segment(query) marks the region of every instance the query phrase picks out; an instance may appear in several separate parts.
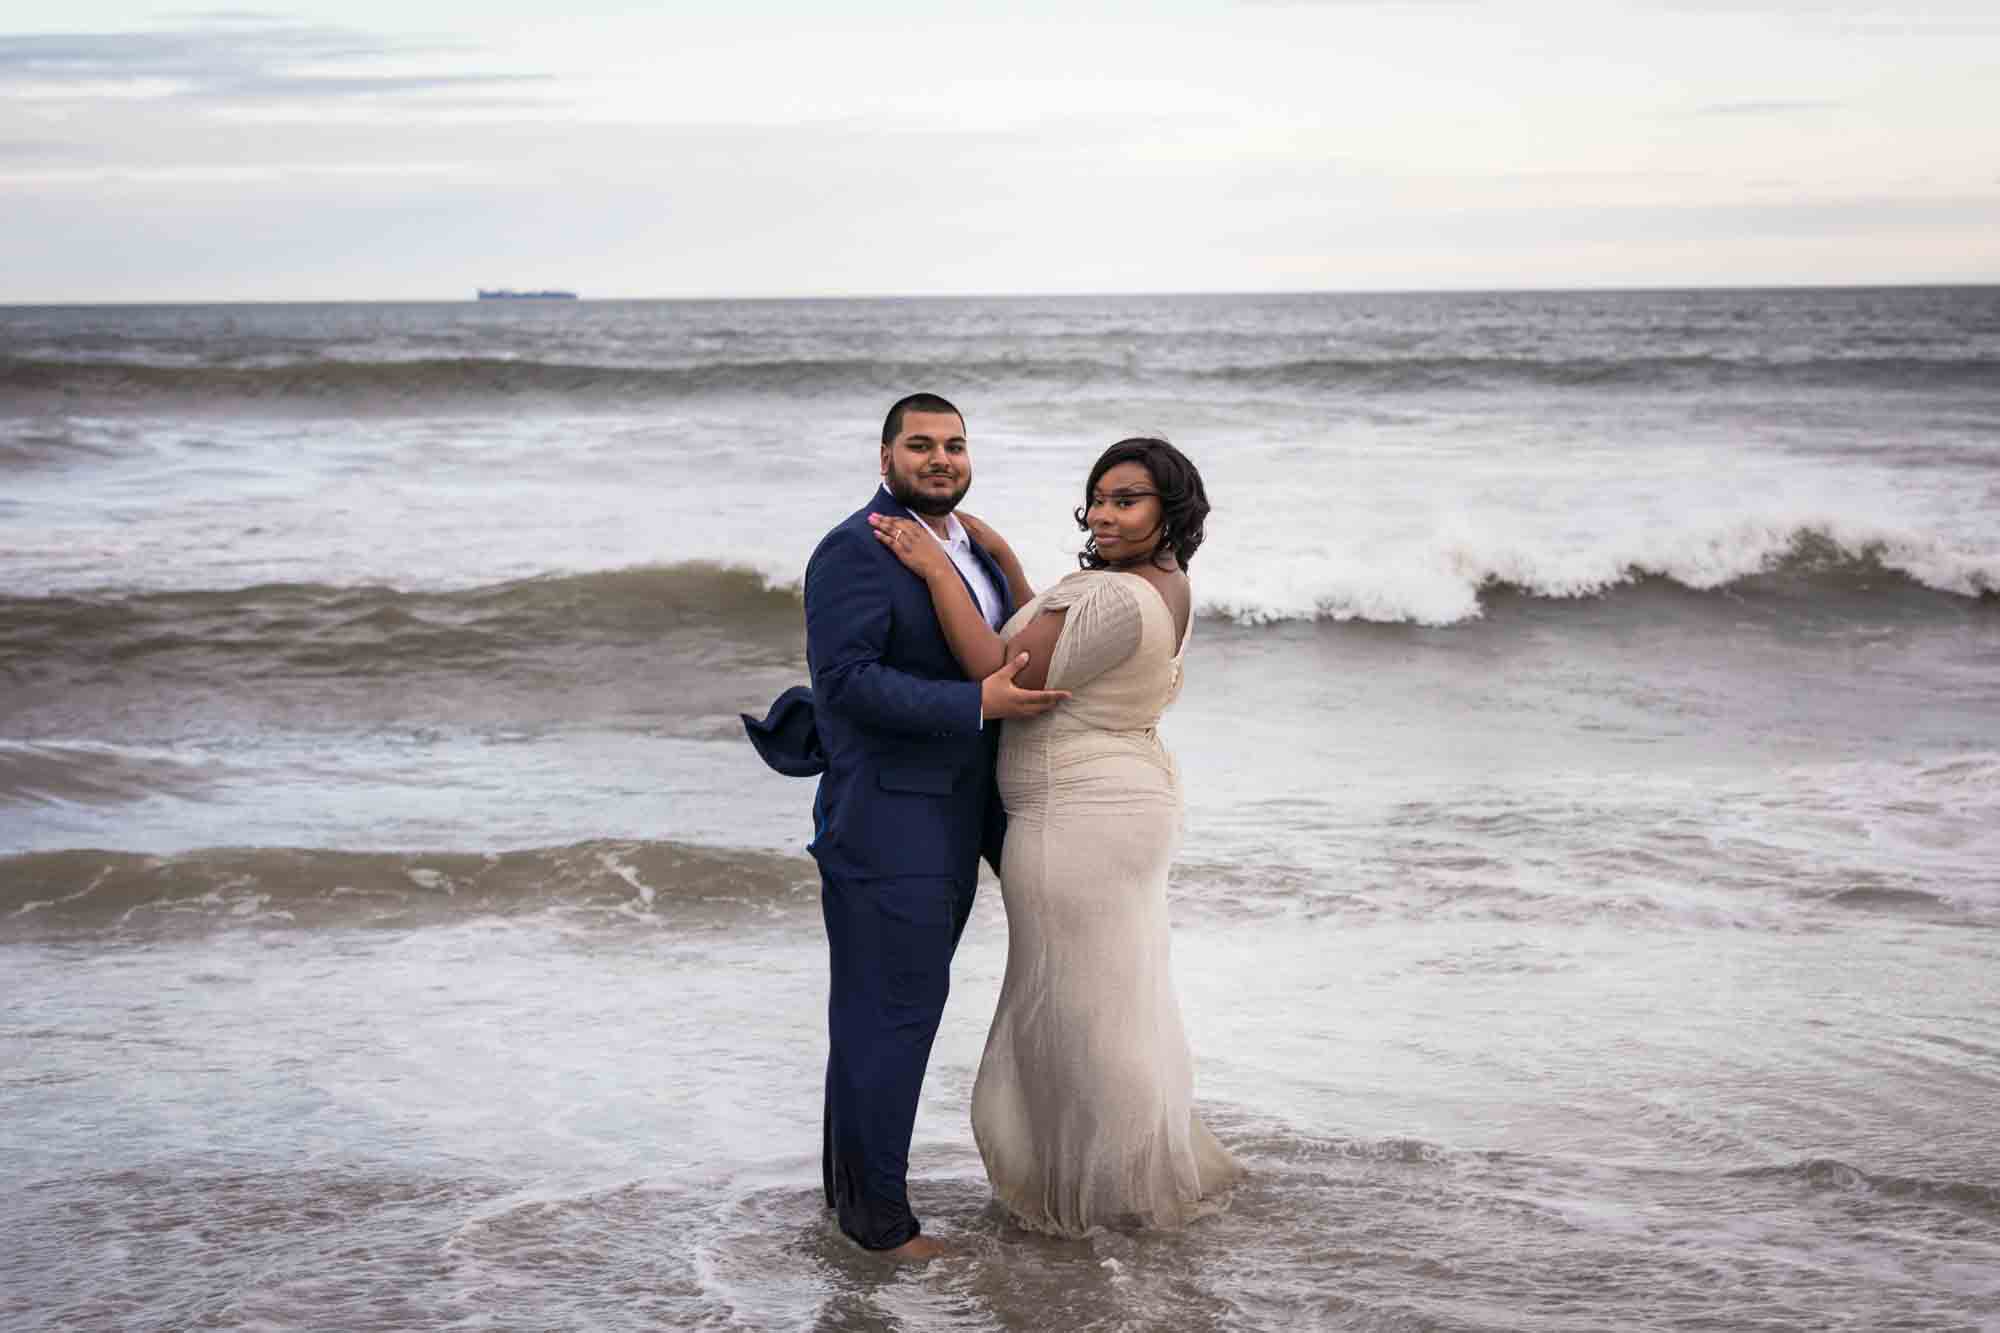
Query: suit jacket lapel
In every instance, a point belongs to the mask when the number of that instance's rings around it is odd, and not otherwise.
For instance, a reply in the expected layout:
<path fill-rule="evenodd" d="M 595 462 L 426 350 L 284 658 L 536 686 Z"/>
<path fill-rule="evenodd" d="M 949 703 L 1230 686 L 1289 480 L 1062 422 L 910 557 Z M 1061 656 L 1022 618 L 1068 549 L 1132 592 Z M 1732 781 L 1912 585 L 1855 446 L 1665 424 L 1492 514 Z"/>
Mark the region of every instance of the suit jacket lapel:
<path fill-rule="evenodd" d="M 991 579 L 1001 607 L 1000 621 L 1004 625 L 1017 609 L 1012 603 L 1010 585 L 994 559 L 975 540 L 970 545 L 975 558 Z M 979 602 L 975 592 L 974 597 L 975 606 Z M 968 591 L 972 588 L 967 581 Z"/>

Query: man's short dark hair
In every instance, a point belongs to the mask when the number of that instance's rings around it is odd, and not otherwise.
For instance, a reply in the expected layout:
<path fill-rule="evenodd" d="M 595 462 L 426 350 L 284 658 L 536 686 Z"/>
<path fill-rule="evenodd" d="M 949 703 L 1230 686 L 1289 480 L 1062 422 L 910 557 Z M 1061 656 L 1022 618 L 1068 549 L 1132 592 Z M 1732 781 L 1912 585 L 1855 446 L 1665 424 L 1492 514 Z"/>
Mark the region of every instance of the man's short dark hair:
<path fill-rule="evenodd" d="M 905 415 L 912 411 L 920 413 L 947 413 L 957 416 L 963 427 L 964 415 L 951 403 L 939 395 L 921 392 L 906 396 L 891 407 L 884 421 L 881 442 L 883 446 L 891 445 L 901 432 Z"/>

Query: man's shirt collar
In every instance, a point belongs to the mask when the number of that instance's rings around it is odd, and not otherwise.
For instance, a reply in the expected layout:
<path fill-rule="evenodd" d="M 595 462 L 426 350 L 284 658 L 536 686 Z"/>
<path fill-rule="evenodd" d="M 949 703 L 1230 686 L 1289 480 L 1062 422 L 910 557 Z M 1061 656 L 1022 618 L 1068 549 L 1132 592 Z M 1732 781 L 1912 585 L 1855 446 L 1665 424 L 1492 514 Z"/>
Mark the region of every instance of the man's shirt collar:
<path fill-rule="evenodd" d="M 916 514 L 894 496 L 884 483 L 880 487 L 881 491 L 922 527 L 924 531 L 945 546 L 969 549 L 971 545 L 969 534 L 955 512 L 946 514 L 946 537 L 939 539 L 936 533 L 922 517 Z"/>

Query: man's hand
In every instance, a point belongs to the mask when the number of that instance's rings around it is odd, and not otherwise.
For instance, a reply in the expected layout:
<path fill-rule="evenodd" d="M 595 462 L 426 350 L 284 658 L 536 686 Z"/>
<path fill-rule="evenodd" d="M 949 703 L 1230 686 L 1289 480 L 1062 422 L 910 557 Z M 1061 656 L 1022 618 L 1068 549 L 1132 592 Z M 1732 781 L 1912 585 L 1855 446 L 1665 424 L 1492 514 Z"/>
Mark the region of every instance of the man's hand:
<path fill-rule="evenodd" d="M 981 682 L 981 700 L 982 718 L 989 720 L 1032 717 L 1047 712 L 1071 697 L 1070 692 L 1059 690 L 1026 690 L 1015 685 L 1014 678 L 1030 659 L 1029 654 L 1022 651 Z"/>

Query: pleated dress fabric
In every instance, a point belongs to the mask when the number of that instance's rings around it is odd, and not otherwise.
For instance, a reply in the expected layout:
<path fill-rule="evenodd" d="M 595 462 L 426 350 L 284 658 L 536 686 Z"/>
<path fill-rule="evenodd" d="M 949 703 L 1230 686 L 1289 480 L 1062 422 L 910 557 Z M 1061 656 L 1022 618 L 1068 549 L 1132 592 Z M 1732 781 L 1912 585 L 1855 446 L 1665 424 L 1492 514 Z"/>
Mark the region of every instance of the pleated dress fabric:
<path fill-rule="evenodd" d="M 1048 674 L 1049 687 L 1073 691 L 1073 699 L 1038 719 L 1009 721 L 1002 734 L 997 779 L 1010 818 L 1000 872 L 1009 933 L 1006 973 L 972 1097 L 972 1127 L 997 1197 L 1023 1227 L 1078 1238 L 1099 1227 L 1173 1228 L 1226 1205 L 1226 1192 L 1243 1170 L 1194 1113 L 1192 1061 L 1171 976 L 1166 883 L 1181 829 L 1182 797 L 1177 766 L 1158 738 L 1155 724 L 1179 693 L 1183 649 L 1163 597 L 1140 576 L 1110 570 L 1075 573 L 1022 608 L 1001 631 L 1009 639 L 1045 610 L 1067 611 Z"/>

